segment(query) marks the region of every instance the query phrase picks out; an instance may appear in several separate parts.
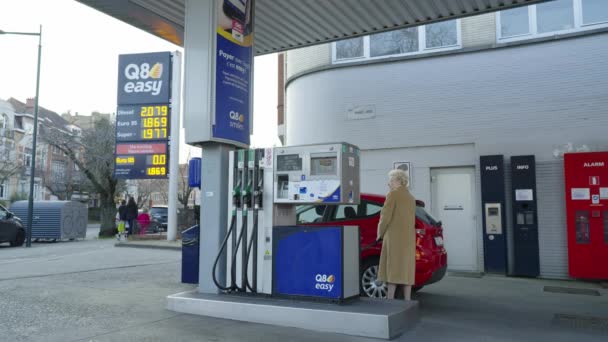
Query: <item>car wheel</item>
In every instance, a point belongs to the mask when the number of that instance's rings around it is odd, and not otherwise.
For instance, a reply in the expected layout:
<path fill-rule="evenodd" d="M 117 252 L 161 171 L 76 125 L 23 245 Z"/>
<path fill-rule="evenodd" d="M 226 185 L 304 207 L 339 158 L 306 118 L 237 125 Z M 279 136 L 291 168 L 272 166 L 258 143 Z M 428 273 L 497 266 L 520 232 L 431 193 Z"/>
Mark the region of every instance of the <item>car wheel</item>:
<path fill-rule="evenodd" d="M 362 296 L 366 296 L 372 298 L 387 298 L 387 286 L 384 282 L 377 282 L 379 258 L 369 258 L 365 260 L 361 269 L 360 284 L 360 290 Z"/>
<path fill-rule="evenodd" d="M 10 242 L 10 245 L 14 247 L 18 247 L 23 245 L 25 240 L 25 231 L 21 229 L 20 228 L 17 232 L 16 237 L 14 241 Z"/>

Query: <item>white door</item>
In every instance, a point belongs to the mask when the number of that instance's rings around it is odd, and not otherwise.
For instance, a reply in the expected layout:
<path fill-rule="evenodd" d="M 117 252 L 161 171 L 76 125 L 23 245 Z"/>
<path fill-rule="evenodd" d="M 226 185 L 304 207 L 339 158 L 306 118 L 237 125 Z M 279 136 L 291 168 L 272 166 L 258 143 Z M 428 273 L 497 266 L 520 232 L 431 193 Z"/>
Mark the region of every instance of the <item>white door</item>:
<path fill-rule="evenodd" d="M 431 169 L 432 211 L 433 215 L 443 223 L 445 245 L 448 255 L 448 269 L 459 271 L 478 271 L 477 254 L 477 244 L 475 218 L 476 213 L 474 200 L 475 188 L 474 168 L 465 167 L 461 168 Z"/>

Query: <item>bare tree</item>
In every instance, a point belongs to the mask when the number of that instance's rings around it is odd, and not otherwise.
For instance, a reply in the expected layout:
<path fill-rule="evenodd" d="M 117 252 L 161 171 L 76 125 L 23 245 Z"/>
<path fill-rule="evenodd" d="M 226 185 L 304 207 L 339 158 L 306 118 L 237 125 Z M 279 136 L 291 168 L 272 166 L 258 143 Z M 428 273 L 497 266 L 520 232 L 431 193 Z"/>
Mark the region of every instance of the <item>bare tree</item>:
<path fill-rule="evenodd" d="M 101 222 L 100 236 L 113 236 L 116 230 L 115 221 L 116 210 L 115 197 L 124 188 L 124 183 L 113 177 L 114 164 L 115 132 L 114 126 L 107 118 L 95 122 L 94 129 L 84 132 L 82 137 L 62 130 L 51 128 L 45 129 L 41 136 L 46 142 L 62 151 L 80 170 L 87 179 L 93 191 L 99 195 L 101 212 L 100 216 Z"/>
<path fill-rule="evenodd" d="M 187 208 L 190 198 L 191 192 L 192 194 L 193 189 L 189 187 L 188 180 L 188 164 L 179 165 L 179 174 L 178 197 L 178 201 L 182 204 L 184 208 Z M 188 158 L 189 160 L 189 155 Z"/>
<path fill-rule="evenodd" d="M 140 209 L 147 205 L 147 204 L 151 198 L 151 195 L 157 191 L 158 185 L 157 186 L 158 180 L 150 179 L 136 180 L 137 188 L 137 195 L 135 199 L 137 204 Z"/>
<path fill-rule="evenodd" d="M 57 197 L 60 200 L 71 200 L 73 195 L 77 193 L 83 193 L 89 191 L 91 187 L 90 183 L 85 176 L 81 173 L 79 169 L 71 171 L 67 169 L 70 164 L 64 161 L 58 162 L 52 162 L 61 166 L 53 165 L 50 170 L 43 171 L 43 183 L 45 187 L 52 195 Z"/>

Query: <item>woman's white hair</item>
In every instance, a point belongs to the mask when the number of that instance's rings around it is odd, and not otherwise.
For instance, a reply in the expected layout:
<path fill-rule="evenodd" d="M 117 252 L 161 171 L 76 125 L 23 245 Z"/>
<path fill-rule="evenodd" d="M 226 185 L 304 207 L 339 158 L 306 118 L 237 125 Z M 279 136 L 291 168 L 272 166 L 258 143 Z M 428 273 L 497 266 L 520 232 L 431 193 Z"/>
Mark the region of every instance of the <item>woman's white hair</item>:
<path fill-rule="evenodd" d="M 409 178 L 408 174 L 404 171 L 400 169 L 393 169 L 395 170 L 391 170 L 388 174 L 390 180 L 394 179 L 398 181 L 399 181 L 402 186 L 408 186 L 409 182 Z"/>

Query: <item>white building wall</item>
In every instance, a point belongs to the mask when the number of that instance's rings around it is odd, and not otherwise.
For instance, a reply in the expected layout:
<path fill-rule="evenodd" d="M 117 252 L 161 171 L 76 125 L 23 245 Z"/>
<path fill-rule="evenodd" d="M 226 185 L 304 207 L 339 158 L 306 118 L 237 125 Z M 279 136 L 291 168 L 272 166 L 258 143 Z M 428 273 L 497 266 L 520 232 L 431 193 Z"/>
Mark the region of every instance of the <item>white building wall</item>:
<path fill-rule="evenodd" d="M 412 161 L 414 169 L 412 193 L 430 205 L 430 167 L 478 165 L 479 155 L 504 154 L 507 167 L 509 156 L 531 154 L 536 155 L 538 191 L 541 275 L 550 278 L 567 278 L 567 256 L 561 162 L 553 156 L 554 149 L 565 143 L 584 144 L 595 150 L 608 150 L 608 58 L 608 32 L 579 37 L 451 55 L 323 70 L 292 79 L 287 86 L 286 101 L 286 136 L 288 145 L 343 141 L 353 143 L 362 148 L 362 190 L 367 192 L 386 193 L 386 174 L 395 160 Z M 372 118 L 356 120 L 347 112 L 354 107 L 373 108 Z M 489 43 L 488 36 L 463 41 L 463 45 Z M 493 25 L 491 15 L 479 20 L 476 25 Z M 508 232 L 512 231 L 509 204 L 507 210 Z M 477 167 L 477 202 L 480 198 L 479 171 Z M 479 264 L 483 265 L 483 250 L 479 248 Z M 477 219 L 478 231 L 481 236 L 481 219 Z M 463 30 L 473 23 L 463 23 Z"/>
<path fill-rule="evenodd" d="M 324 44 L 287 51 L 285 54 L 286 78 L 287 79 L 304 71 L 331 64 L 331 43 L 327 44 Z"/>

